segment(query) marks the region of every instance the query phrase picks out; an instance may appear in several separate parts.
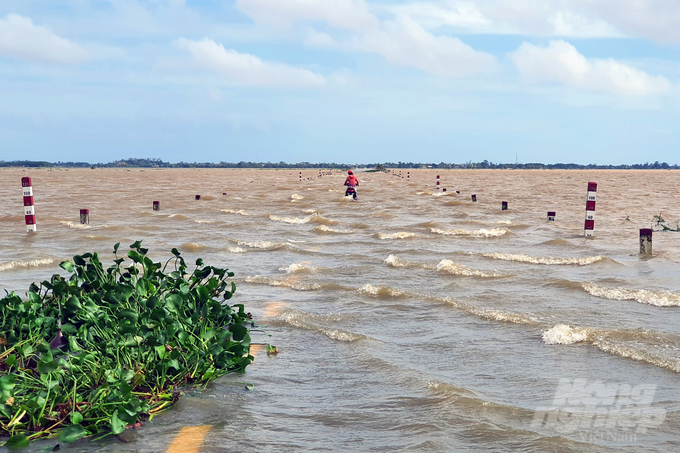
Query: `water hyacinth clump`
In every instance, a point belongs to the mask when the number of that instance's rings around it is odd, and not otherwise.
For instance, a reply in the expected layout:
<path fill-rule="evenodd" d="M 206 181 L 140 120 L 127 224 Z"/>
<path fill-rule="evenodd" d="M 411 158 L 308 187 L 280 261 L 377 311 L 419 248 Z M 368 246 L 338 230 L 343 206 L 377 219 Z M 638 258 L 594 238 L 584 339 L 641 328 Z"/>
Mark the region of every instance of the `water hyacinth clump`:
<path fill-rule="evenodd" d="M 130 261 L 118 257 L 119 243 L 114 246 L 115 263 L 105 270 L 96 253 L 87 253 L 60 264 L 70 275 L 68 279 L 56 274 L 48 281 L 30 285 L 27 301 L 12 292 L 0 300 L 0 429 L 8 438 L 7 447 L 24 447 L 31 440 L 58 432 L 60 440 L 67 442 L 95 434 L 119 434 L 128 426 L 167 408 L 178 399 L 180 386 L 202 386 L 220 376 L 233 371 L 243 372 L 251 361 L 249 328 L 254 325 L 241 304 L 231 306 L 226 302 L 235 292 L 235 284 L 226 280 L 235 275 L 226 269 L 207 266 L 199 258 L 191 272 L 177 248 L 172 250 L 173 255 L 165 264 L 154 262 L 146 256 L 147 251 L 137 240 L 126 254 Z"/>

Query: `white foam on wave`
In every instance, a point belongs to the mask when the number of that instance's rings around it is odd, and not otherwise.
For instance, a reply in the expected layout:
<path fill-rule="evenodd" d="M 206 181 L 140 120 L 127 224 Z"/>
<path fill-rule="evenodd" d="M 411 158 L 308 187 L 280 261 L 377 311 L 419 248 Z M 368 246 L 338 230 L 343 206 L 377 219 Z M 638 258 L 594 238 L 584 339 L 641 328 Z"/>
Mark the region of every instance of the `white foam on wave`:
<path fill-rule="evenodd" d="M 494 321 L 511 323 L 521 325 L 536 325 L 541 323 L 534 315 L 499 311 L 500 310 L 480 308 L 447 296 L 434 299 L 446 303 L 460 310 L 483 319 Z"/>
<path fill-rule="evenodd" d="M 278 269 L 287 273 L 298 273 L 305 272 L 307 273 L 317 271 L 317 267 L 311 266 L 309 262 L 303 262 L 299 263 L 294 263 L 284 267 Z"/>
<path fill-rule="evenodd" d="M 485 319 L 494 321 L 505 322 L 522 325 L 534 325 L 539 323 L 539 320 L 533 316 L 487 309 L 480 309 L 474 308 L 469 310 L 470 313 Z"/>
<path fill-rule="evenodd" d="M 254 276 L 249 276 L 244 279 L 245 282 L 250 283 L 262 284 L 271 286 L 286 287 L 296 290 L 302 291 L 306 291 L 317 290 L 321 288 L 319 285 L 315 284 L 301 282 L 294 280 L 280 280 L 258 275 Z"/>
<path fill-rule="evenodd" d="M 375 286 L 370 284 L 366 284 L 357 290 L 357 291 L 361 293 L 371 295 L 378 296 L 399 297 L 404 296 L 409 294 L 404 291 L 384 286 Z"/>
<path fill-rule="evenodd" d="M 675 372 L 680 372 L 680 359 L 676 356 L 675 349 L 668 345 L 654 344 L 646 344 L 638 342 L 630 343 L 626 342 L 610 341 L 603 338 L 598 338 L 592 343 L 595 347 L 604 352 L 663 368 L 671 370 Z"/>
<path fill-rule="evenodd" d="M 491 253 L 484 253 L 483 256 L 497 260 L 514 261 L 532 264 L 557 265 L 578 265 L 583 266 L 592 264 L 606 259 L 607 258 L 601 255 L 578 258 L 571 257 L 567 258 L 541 257 L 535 257 L 523 254 Z"/>
<path fill-rule="evenodd" d="M 387 265 L 398 268 L 403 267 L 407 267 L 411 264 L 409 262 L 405 260 L 394 255 L 390 254 L 384 261 Z"/>
<path fill-rule="evenodd" d="M 349 230 L 337 229 L 331 228 L 327 226 L 322 224 L 313 229 L 319 232 L 329 233 L 344 234 L 350 234 L 354 232 L 354 230 Z"/>
<path fill-rule="evenodd" d="M 198 220 L 194 219 L 195 224 L 196 223 L 203 224 L 212 224 L 217 223 L 216 221 L 208 220 Z"/>
<path fill-rule="evenodd" d="M 245 241 L 238 241 L 238 245 L 247 247 L 251 248 L 262 249 L 268 249 L 268 250 L 280 248 L 285 246 L 285 243 L 269 241 L 251 241 L 253 242 Z"/>
<path fill-rule="evenodd" d="M 302 224 L 307 223 L 311 220 L 312 216 L 311 215 L 303 218 L 287 217 L 279 217 L 274 215 L 270 215 L 269 218 L 272 220 L 285 223 L 294 224 Z"/>
<path fill-rule="evenodd" d="M 409 232 L 398 232 L 396 233 L 378 233 L 377 236 L 378 238 L 383 240 L 388 239 L 404 239 L 416 237 L 419 236 L 415 233 Z"/>
<path fill-rule="evenodd" d="M 312 223 L 331 224 L 337 223 L 336 221 L 328 219 L 324 217 L 317 213 L 314 213 L 303 218 L 291 217 L 281 217 L 273 215 L 268 216 L 270 219 L 275 221 L 292 224 L 304 224 L 312 222 Z"/>
<path fill-rule="evenodd" d="M 464 276 L 470 276 L 486 278 L 493 278 L 504 277 L 503 274 L 474 269 L 468 267 L 454 262 L 448 259 L 443 259 L 436 267 L 437 271 L 442 272 L 446 272 L 453 275 Z"/>
<path fill-rule="evenodd" d="M 222 209 L 221 212 L 229 213 L 234 214 L 245 216 L 250 215 L 246 211 L 242 210 L 226 209 Z"/>
<path fill-rule="evenodd" d="M 611 300 L 630 300 L 661 307 L 676 306 L 680 306 L 680 294 L 666 290 L 660 290 L 630 289 L 613 287 L 601 286 L 588 282 L 582 284 L 583 289 L 590 294 L 594 296 Z"/>
<path fill-rule="evenodd" d="M 448 194 L 445 192 L 436 192 L 431 195 L 437 197 L 445 196 Z"/>
<path fill-rule="evenodd" d="M 0 271 L 4 271 L 22 268 L 37 267 L 46 266 L 51 264 L 55 262 L 55 260 L 50 258 L 42 258 L 44 259 L 39 259 L 24 261 L 13 261 L 0 264 Z"/>
<path fill-rule="evenodd" d="M 572 344 L 584 341 L 588 338 L 587 330 L 583 328 L 573 327 L 563 324 L 559 324 L 544 332 L 543 331 L 542 338 L 546 344 Z"/>
<path fill-rule="evenodd" d="M 292 194 L 291 197 L 291 202 L 297 202 L 305 198 L 306 197 L 296 194 Z"/>
<path fill-rule="evenodd" d="M 110 228 L 110 226 L 105 224 L 99 225 L 93 225 L 76 223 L 71 221 L 60 221 L 60 223 L 74 229 L 103 229 Z"/>
<path fill-rule="evenodd" d="M 447 230 L 436 228 L 430 228 L 432 233 L 450 236 L 484 237 L 500 237 L 506 235 L 509 231 L 504 228 L 482 229 L 470 231 L 461 229 Z"/>
<path fill-rule="evenodd" d="M 394 255 L 390 255 L 383 261 L 388 265 L 392 267 L 398 268 L 409 267 L 417 267 L 429 270 L 433 270 L 436 269 L 436 266 L 428 263 L 411 262 L 399 257 Z"/>
<path fill-rule="evenodd" d="M 246 249 L 239 247 L 227 247 L 227 250 L 232 253 L 245 253 L 246 251 Z"/>
<path fill-rule="evenodd" d="M 279 315 L 279 320 L 289 325 L 300 328 L 319 332 L 334 340 L 345 342 L 351 342 L 366 338 L 364 335 L 359 334 L 346 331 L 340 329 L 330 328 L 313 324 L 314 323 L 309 322 L 308 315 L 295 312 L 287 312 Z"/>
<path fill-rule="evenodd" d="M 680 373 L 680 359 L 677 355 L 677 334 L 662 333 L 645 329 L 623 330 L 612 330 L 583 327 L 573 327 L 560 323 L 542 334 L 543 340 L 546 344 L 572 344 L 580 342 L 588 342 L 603 352 L 664 368 Z"/>

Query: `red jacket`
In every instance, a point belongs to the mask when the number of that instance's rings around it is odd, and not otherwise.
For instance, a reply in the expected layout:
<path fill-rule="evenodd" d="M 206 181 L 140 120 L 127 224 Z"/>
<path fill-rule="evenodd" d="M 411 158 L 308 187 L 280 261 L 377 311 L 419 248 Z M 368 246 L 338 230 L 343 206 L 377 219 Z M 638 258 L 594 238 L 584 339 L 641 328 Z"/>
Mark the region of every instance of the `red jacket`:
<path fill-rule="evenodd" d="M 353 175 L 348 175 L 345 181 L 344 185 L 350 187 L 354 187 L 360 184 L 357 177 L 352 174 Z"/>

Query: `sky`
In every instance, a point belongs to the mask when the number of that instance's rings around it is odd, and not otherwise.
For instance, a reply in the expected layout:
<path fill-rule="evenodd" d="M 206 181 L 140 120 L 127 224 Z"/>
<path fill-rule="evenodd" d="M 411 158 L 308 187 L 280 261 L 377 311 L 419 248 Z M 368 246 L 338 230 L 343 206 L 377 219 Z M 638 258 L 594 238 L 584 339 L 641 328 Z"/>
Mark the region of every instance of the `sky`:
<path fill-rule="evenodd" d="M 451 162 L 623 164 L 654 162 L 680 163 L 680 2 L 676 0 L 222 0 L 1 0 L 0 5 L 0 160 L 30 160 L 104 162 L 133 157 L 190 162 Z"/>

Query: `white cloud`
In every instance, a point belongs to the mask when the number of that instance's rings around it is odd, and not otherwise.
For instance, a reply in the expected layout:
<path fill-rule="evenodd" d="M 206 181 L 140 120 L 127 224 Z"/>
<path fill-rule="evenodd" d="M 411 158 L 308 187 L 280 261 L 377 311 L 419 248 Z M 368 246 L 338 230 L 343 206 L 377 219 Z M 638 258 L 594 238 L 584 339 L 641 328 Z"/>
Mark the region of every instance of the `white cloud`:
<path fill-rule="evenodd" d="M 427 2 L 415 1 L 403 4 L 383 4 L 373 8 L 397 14 L 407 14 L 427 28 L 438 27 L 445 25 L 457 27 L 473 33 L 518 34 L 538 36 L 577 37 L 585 38 L 600 37 L 639 37 L 670 42 L 680 42 L 680 3 L 676 0 L 455 0 L 432 0 Z"/>
<path fill-rule="evenodd" d="M 91 58 L 90 53 L 79 45 L 58 36 L 46 27 L 34 25 L 31 19 L 17 14 L 10 14 L 0 20 L 0 54 L 10 55 L 15 58 L 61 64 L 78 64 Z"/>
<path fill-rule="evenodd" d="M 612 37 L 621 35 L 616 27 L 586 8 L 575 5 L 581 0 L 485 0 L 469 1 L 446 0 L 437 2 L 416 2 L 380 8 L 397 15 L 407 15 L 425 27 L 430 29 L 445 26 L 455 27 L 466 33 L 512 34 L 521 34 L 545 36 L 590 37 Z"/>
<path fill-rule="evenodd" d="M 561 40 L 556 40 L 549 43 L 548 47 L 540 47 L 524 42 L 518 50 L 509 54 L 510 58 L 515 64 L 523 77 L 530 82 L 537 82 L 543 80 L 551 81 L 582 89 L 632 95 L 646 95 L 666 91 L 671 87 L 668 80 L 661 76 L 652 76 L 645 72 L 631 66 L 616 61 L 612 59 L 589 59 L 577 51 L 573 45 Z"/>
<path fill-rule="evenodd" d="M 225 49 L 224 46 L 206 38 L 200 41 L 195 41 L 181 38 L 174 42 L 177 47 L 190 52 L 196 65 L 203 69 L 216 73 L 224 77 L 224 81 L 229 84 L 243 86 L 257 86 L 299 88 L 324 86 L 326 82 L 324 77 L 308 70 L 294 67 L 279 63 L 268 63 L 253 55 L 238 52 L 232 49 Z"/>
<path fill-rule="evenodd" d="M 379 21 L 374 15 L 370 13 L 364 0 L 236 0 L 235 5 L 237 9 L 251 17 L 257 22 L 267 25 L 288 28 L 298 21 L 322 21 L 337 29 L 356 31 L 365 31 L 379 27 Z"/>
<path fill-rule="evenodd" d="M 446 25 L 473 30 L 481 30 L 488 29 L 492 24 L 490 19 L 484 16 L 477 6 L 470 2 L 447 2 L 443 3 L 418 2 L 387 7 L 387 9 L 397 16 L 407 16 L 428 28 L 435 28 Z"/>
<path fill-rule="evenodd" d="M 666 42 L 680 42 L 680 3 L 676 0 L 598 0 L 594 1 L 582 0 L 574 0 L 577 5 L 592 14 L 600 16 L 624 30 L 630 35 L 644 37 Z"/>
<path fill-rule="evenodd" d="M 445 36 L 436 36 L 425 29 L 406 15 L 401 15 L 394 20 L 381 23 L 373 16 L 362 16 L 361 12 L 366 12 L 366 5 L 360 0 L 335 0 L 331 1 L 315 0 L 238 0 L 239 7 L 244 11 L 252 11 L 245 7 L 256 9 L 254 5 L 275 5 L 265 15 L 260 12 L 248 12 L 257 20 L 277 21 L 289 25 L 296 21 L 324 20 L 330 25 L 353 32 L 349 39 L 339 40 L 327 33 L 322 33 L 312 30 L 307 32 L 304 39 L 306 45 L 317 47 L 332 47 L 347 51 L 359 51 L 381 55 L 391 64 L 415 68 L 438 76 L 449 77 L 462 77 L 496 70 L 496 59 L 491 54 L 476 51 L 457 38 Z M 360 28 L 353 22 L 350 13 L 364 19 L 359 21 Z M 370 27 L 364 26 L 370 23 Z"/>
<path fill-rule="evenodd" d="M 445 36 L 436 36 L 425 30 L 418 24 L 407 17 L 401 17 L 396 21 L 385 22 L 382 30 L 364 35 L 354 41 L 353 47 L 358 50 L 380 54 L 390 63 L 403 66 L 413 67 L 432 74 L 445 77 L 462 77 L 485 72 L 493 72 L 496 68 L 496 60 L 492 55 L 476 51 L 457 38 Z"/>
<path fill-rule="evenodd" d="M 308 46 L 315 47 L 332 47 L 336 45 L 335 40 L 329 34 L 317 32 L 313 30 L 309 30 L 304 40 L 304 44 Z"/>

